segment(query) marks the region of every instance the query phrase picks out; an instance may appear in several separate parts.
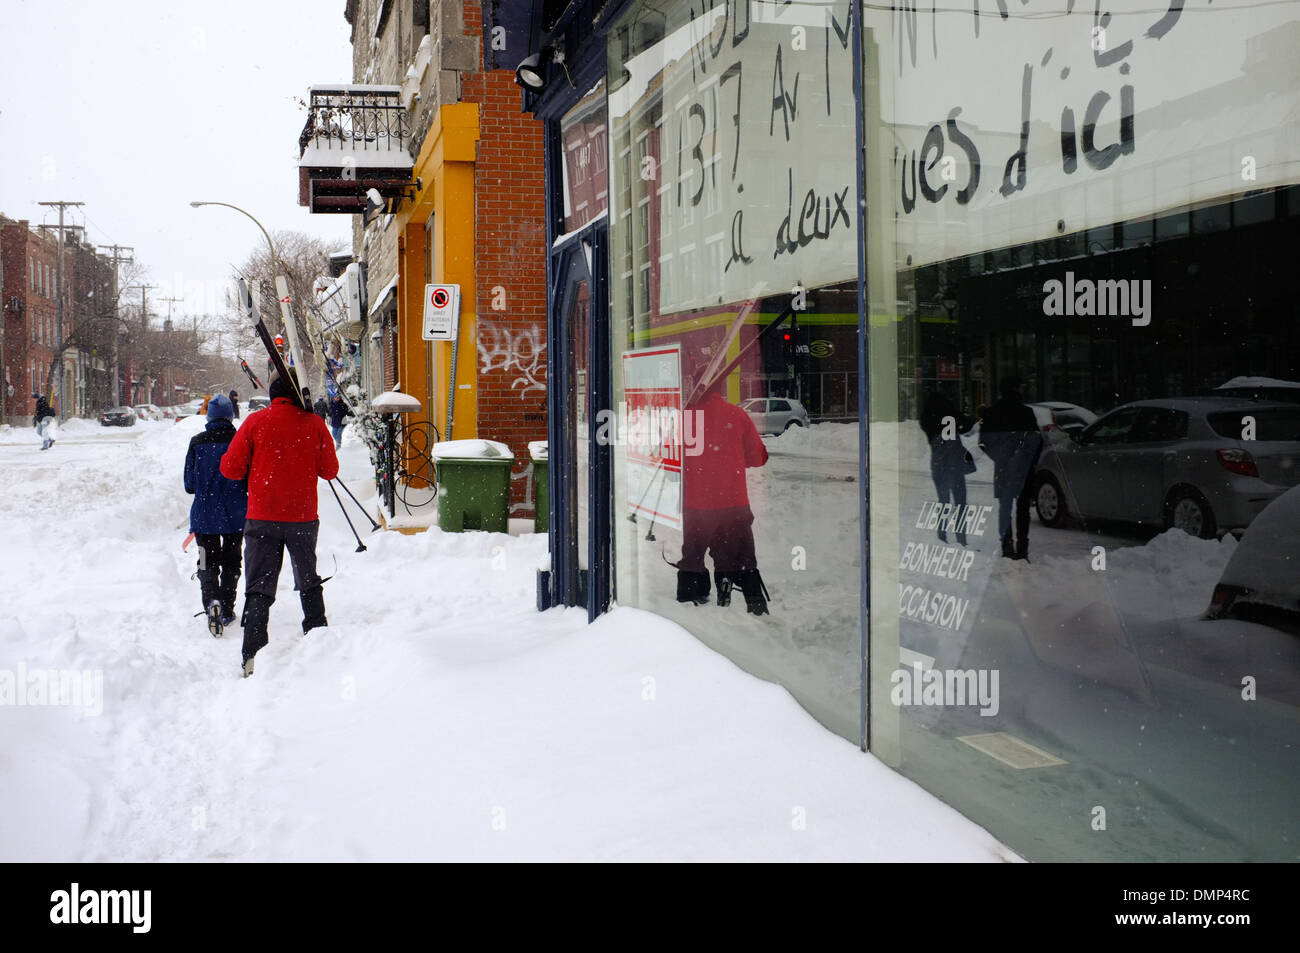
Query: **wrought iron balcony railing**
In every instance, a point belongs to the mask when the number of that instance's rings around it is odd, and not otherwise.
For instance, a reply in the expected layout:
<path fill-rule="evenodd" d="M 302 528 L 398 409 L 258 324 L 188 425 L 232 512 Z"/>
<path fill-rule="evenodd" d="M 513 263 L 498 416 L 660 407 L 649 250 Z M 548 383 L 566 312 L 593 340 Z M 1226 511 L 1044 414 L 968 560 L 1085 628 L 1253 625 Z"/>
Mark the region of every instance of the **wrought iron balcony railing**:
<path fill-rule="evenodd" d="M 300 137 L 300 168 L 340 168 L 409 170 L 413 164 L 408 148 L 410 131 L 407 114 L 400 102 L 400 86 L 314 86 L 310 88 L 309 113 Z"/>

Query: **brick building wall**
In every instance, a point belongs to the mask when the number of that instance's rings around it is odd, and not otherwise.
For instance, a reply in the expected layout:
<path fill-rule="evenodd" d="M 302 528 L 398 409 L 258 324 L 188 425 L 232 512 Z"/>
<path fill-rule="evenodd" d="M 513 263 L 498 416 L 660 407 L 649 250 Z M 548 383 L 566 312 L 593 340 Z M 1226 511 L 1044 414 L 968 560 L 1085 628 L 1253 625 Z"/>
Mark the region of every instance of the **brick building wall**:
<path fill-rule="evenodd" d="M 480 104 L 480 131 L 475 168 L 475 190 L 477 226 L 475 307 L 478 317 L 478 424 L 480 436 L 506 443 L 517 453 L 511 488 L 512 512 L 531 513 L 534 497 L 527 443 L 547 439 L 546 391 L 547 381 L 545 197 L 542 124 L 521 111 L 521 93 L 511 70 L 478 70 L 461 72 L 461 100 Z M 481 29 L 481 7 L 476 1 L 464 4 L 465 29 L 477 37 Z M 475 62 L 482 62 L 480 45 Z"/>
<path fill-rule="evenodd" d="M 3 364 L 7 384 L 12 384 L 14 392 L 9 397 L 6 387 L 5 416 L 10 423 L 30 422 L 35 403 L 30 396 L 34 391 L 48 395 L 52 389 L 46 382 L 53 355 L 56 327 L 55 273 L 57 262 L 57 244 L 31 231 L 29 222 L 6 220 L 0 227 L 0 252 L 3 256 L 4 286 L 2 300 L 5 326 Z"/>

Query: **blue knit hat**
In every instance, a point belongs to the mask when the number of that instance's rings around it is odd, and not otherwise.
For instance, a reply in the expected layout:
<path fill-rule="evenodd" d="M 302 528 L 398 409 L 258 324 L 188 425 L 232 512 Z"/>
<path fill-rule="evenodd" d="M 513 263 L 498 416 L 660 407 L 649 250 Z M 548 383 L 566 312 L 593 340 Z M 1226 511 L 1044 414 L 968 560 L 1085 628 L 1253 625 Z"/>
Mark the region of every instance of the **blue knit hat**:
<path fill-rule="evenodd" d="M 221 394 L 217 394 L 211 398 L 208 405 L 207 418 L 210 421 L 220 419 L 233 419 L 233 409 L 231 404 L 229 398 Z"/>

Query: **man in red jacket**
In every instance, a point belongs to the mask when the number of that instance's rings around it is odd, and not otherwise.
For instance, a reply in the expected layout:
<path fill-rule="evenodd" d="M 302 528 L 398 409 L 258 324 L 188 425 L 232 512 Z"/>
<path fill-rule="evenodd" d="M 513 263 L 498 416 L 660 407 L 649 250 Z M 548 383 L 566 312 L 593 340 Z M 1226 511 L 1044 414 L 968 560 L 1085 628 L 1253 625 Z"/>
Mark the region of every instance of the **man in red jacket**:
<path fill-rule="evenodd" d="M 746 468 L 763 466 L 768 461 L 768 452 L 747 412 L 725 400 L 720 379 L 685 412 L 697 414 L 695 432 L 702 435 L 701 453 L 684 457 L 683 551 L 678 566 L 677 602 L 707 603 L 711 584 L 704 560 L 706 550 L 712 555 L 719 605 L 728 606 L 733 585 L 742 589 L 748 612 L 758 615 L 767 614 L 767 594 L 757 567 L 752 525 L 754 517 L 748 501 Z"/>
<path fill-rule="evenodd" d="M 340 468 L 331 435 L 320 417 L 299 407 L 294 386 L 275 375 L 268 384 L 272 404 L 263 412 L 250 415 L 235 435 L 219 466 L 223 475 L 232 480 L 247 479 L 248 501 L 245 531 L 245 592 L 242 672 L 246 677 L 252 674 L 254 654 L 268 643 L 267 628 L 285 549 L 288 550 L 303 612 L 303 632 L 327 625 L 321 579 L 317 573 L 315 549 L 319 526 L 317 507 L 317 478 L 333 480 Z"/>

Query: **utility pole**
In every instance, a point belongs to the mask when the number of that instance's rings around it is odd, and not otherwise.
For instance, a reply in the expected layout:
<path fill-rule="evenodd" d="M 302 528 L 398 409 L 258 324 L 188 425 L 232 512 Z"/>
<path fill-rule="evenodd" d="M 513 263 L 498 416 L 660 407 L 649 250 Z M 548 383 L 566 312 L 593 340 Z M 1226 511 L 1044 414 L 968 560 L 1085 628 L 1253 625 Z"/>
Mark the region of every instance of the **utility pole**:
<path fill-rule="evenodd" d="M 140 287 L 142 298 L 141 326 L 142 344 L 144 343 L 144 335 L 148 334 L 149 327 L 147 305 L 147 290 L 161 286 L 156 285 L 142 284 Z M 146 398 L 144 403 L 152 403 L 152 392 L 153 380 L 149 376 L 146 392 Z M 132 394 L 132 401 L 136 395 Z"/>
<path fill-rule="evenodd" d="M 164 324 L 164 332 L 168 335 L 166 354 L 171 355 L 172 340 L 171 336 L 174 332 L 174 328 L 172 316 L 172 307 L 173 303 L 186 300 L 181 297 L 165 297 L 160 300 L 168 302 L 168 315 Z M 166 394 L 167 406 L 174 404 L 174 369 L 169 360 L 164 369 L 164 389 Z"/>
<path fill-rule="evenodd" d="M 57 387 L 59 420 L 65 419 L 67 415 L 64 399 L 64 380 L 63 347 L 64 337 L 63 322 L 65 305 L 64 300 L 64 288 L 62 278 L 63 271 L 64 221 L 66 208 L 83 206 L 84 202 L 62 201 L 37 202 L 41 206 L 57 207 L 59 211 L 58 237 L 58 252 L 56 266 L 56 336 L 58 372 L 57 377 Z"/>
<path fill-rule="evenodd" d="M 119 300 L 119 265 L 134 262 L 133 254 L 125 256 L 125 252 L 134 252 L 133 247 L 114 244 L 97 246 L 101 251 L 110 251 L 113 270 L 113 305 L 111 345 L 112 379 L 113 407 L 118 406 L 122 400 L 119 373 L 120 369 L 118 348 L 120 335 L 118 322 Z"/>

